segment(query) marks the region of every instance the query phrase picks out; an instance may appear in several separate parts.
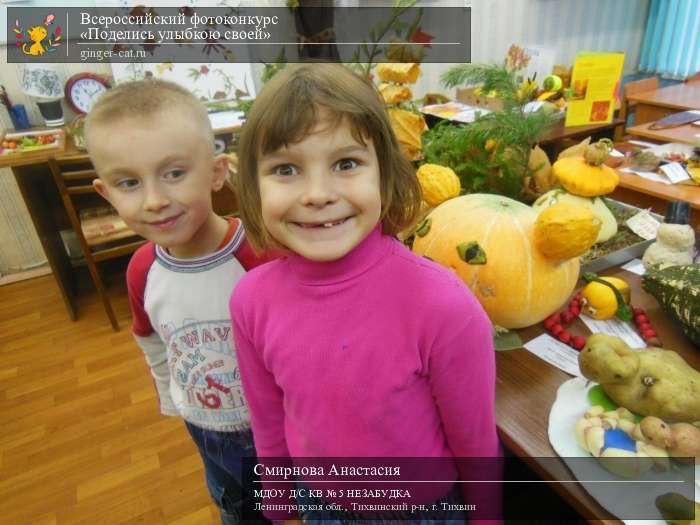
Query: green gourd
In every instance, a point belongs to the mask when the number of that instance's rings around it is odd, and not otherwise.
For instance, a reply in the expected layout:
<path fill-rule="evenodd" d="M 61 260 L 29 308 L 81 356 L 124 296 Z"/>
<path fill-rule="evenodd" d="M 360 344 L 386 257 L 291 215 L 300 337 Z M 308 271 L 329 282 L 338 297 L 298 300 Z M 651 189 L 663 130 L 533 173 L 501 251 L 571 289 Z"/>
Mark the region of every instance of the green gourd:
<path fill-rule="evenodd" d="M 690 264 L 692 265 L 672 266 L 663 267 L 656 265 L 648 268 L 642 279 L 642 286 L 645 291 L 655 297 L 669 315 L 680 324 L 686 336 L 692 340 L 696 345 L 700 346 L 700 264 Z"/>

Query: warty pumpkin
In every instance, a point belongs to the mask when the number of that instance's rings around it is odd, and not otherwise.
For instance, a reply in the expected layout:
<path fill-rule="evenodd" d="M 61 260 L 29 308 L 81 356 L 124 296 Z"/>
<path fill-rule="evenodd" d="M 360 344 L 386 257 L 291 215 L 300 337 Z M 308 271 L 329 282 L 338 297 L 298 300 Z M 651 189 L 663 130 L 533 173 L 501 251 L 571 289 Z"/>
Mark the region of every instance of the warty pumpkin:
<path fill-rule="evenodd" d="M 413 252 L 428 257 L 454 271 L 473 292 L 494 324 L 510 329 L 526 327 L 541 321 L 564 304 L 575 287 L 579 272 L 578 258 L 561 261 L 546 258 L 534 245 L 534 224 L 538 214 L 527 205 L 500 195 L 484 194 L 471 194 L 447 200 L 428 214 L 429 227 L 416 236 L 413 245 Z"/>
<path fill-rule="evenodd" d="M 451 168 L 434 164 L 427 163 L 420 166 L 416 173 L 418 179 L 421 187 L 424 201 L 431 206 L 436 206 L 448 199 L 458 196 L 461 189 L 460 181 L 458 177 Z"/>
<path fill-rule="evenodd" d="M 558 259 L 567 259 L 580 256 L 587 252 L 595 242 L 601 226 L 601 221 L 592 212 L 589 208 L 571 203 L 558 203 L 543 210 L 538 216 L 535 224 L 534 237 L 537 248 L 547 257 Z"/>
<path fill-rule="evenodd" d="M 601 227 L 596 238 L 595 242 L 598 243 L 606 241 L 614 236 L 618 230 L 617 222 L 614 216 L 600 197 L 586 198 L 573 195 L 560 188 L 552 190 L 538 198 L 532 206 L 538 214 L 547 207 L 560 203 L 569 203 L 586 207 L 601 221 Z"/>

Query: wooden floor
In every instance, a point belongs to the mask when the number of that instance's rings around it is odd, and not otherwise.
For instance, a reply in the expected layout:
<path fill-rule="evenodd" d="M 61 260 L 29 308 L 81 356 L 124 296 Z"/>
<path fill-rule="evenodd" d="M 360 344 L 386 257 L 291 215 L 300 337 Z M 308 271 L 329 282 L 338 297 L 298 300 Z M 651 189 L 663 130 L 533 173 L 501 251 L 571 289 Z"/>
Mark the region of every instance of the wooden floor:
<path fill-rule="evenodd" d="M 121 327 L 121 332 L 113 332 L 96 296 L 93 292 L 81 295 L 80 320 L 70 322 L 53 278 L 46 276 L 0 287 L 0 522 L 4 525 L 64 525 L 169 524 L 186 525 L 218 523 L 218 515 L 207 494 L 201 461 L 180 419 L 166 418 L 158 414 L 155 391 L 141 352 L 132 340 L 128 304 L 122 278 L 116 280 L 110 291 Z"/>

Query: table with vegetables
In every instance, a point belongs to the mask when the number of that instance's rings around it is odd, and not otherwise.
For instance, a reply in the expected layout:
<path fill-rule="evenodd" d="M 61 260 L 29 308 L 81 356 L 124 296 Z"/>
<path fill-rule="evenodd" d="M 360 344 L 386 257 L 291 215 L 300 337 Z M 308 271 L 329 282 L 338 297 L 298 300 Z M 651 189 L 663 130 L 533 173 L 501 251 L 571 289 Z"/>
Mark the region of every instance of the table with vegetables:
<path fill-rule="evenodd" d="M 688 523 L 699 497 L 695 479 L 700 458 L 700 294 L 700 264 L 695 263 L 695 231 L 679 216 L 669 220 L 607 198 L 621 182 L 611 140 L 586 140 L 563 150 L 552 160 L 537 144 L 553 115 L 546 107 L 526 112 L 522 107 L 539 90 L 533 79 L 517 80 L 517 67 L 458 65 L 443 76 L 446 87 L 477 82 L 485 93 L 497 90 L 504 109 L 479 116 L 467 125 L 440 123 L 429 129 L 407 104 L 412 95 L 406 85 L 417 81 L 418 64 L 381 64 L 376 71 L 392 123 L 405 155 L 416 163 L 423 199 L 422 215 L 413 227 L 398 236 L 416 253 L 451 269 L 469 287 L 494 324 L 497 369 L 496 406 L 498 430 L 503 443 L 555 489 L 583 517 L 591 521 L 645 519 L 651 524 Z M 655 480 L 660 476 L 679 477 L 684 490 L 655 482 L 623 501 L 607 482 L 633 483 Z M 634 258 L 642 259 L 635 267 L 621 266 Z M 669 489 L 661 493 L 650 492 L 651 487 Z"/>
<path fill-rule="evenodd" d="M 624 506 L 606 490 L 583 482 L 582 471 L 569 457 L 588 457 L 599 473 L 624 481 L 646 480 L 661 472 L 687 478 L 686 489 L 694 485 L 700 453 L 700 265 L 694 263 L 696 235 L 688 224 L 660 224 L 655 241 L 643 245 L 643 277 L 614 265 L 598 273 L 581 271 L 583 256 L 617 237 L 626 224 L 615 217 L 613 205 L 602 197 L 614 190 L 620 180 L 615 170 L 604 164 L 611 143 L 583 144 L 578 151 L 567 152 L 551 166 L 555 186 L 531 206 L 501 195 L 481 193 L 460 195 L 458 177 L 446 166 L 424 164 L 417 170 L 428 209 L 406 241 L 414 251 L 450 268 L 469 286 L 499 330 L 515 332 L 524 344 L 543 335 L 575 356 L 577 373 L 570 375 L 516 344 L 497 353 L 497 415 L 499 431 L 505 445 L 523 459 L 586 519 L 650 519 L 650 523 L 679 522 L 693 510 L 699 491 L 640 492 Z M 638 343 L 631 347 L 616 330 L 630 332 Z M 631 458 L 635 461 L 616 463 L 609 458 Z M 609 333 L 595 322 L 617 327 Z"/>

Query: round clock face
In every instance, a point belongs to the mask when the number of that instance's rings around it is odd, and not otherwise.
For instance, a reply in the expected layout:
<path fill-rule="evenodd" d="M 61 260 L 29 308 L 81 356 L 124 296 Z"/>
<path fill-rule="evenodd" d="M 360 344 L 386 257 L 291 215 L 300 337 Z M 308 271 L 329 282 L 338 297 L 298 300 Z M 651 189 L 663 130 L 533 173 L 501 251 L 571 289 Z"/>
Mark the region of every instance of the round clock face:
<path fill-rule="evenodd" d="M 96 75 L 85 73 L 72 76 L 68 81 L 66 85 L 66 98 L 70 106 L 76 113 L 85 114 L 89 112 L 92 106 L 99 96 L 109 88 L 109 83 L 104 79 Z"/>

